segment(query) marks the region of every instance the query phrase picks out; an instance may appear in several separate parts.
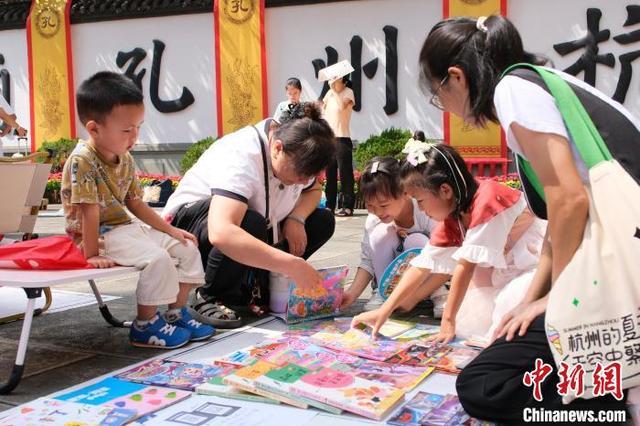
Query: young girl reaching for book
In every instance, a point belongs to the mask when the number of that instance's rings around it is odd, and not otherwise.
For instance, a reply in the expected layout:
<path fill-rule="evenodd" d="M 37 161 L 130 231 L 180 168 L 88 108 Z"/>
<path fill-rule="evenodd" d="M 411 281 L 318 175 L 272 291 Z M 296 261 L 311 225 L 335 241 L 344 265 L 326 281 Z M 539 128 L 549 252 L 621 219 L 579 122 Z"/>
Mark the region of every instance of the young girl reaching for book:
<path fill-rule="evenodd" d="M 422 281 L 414 279 L 421 274 L 433 276 L 428 286 L 422 286 L 424 291 L 433 291 L 439 281 L 437 277 L 443 274 L 451 276 L 451 286 L 441 322 L 441 331 L 433 339 L 444 342 L 450 341 L 455 337 L 485 336 L 489 338 L 505 314 L 520 302 L 534 277 L 546 228 L 546 222 L 537 218 L 528 210 L 523 193 L 491 180 L 477 181 L 467 169 L 461 156 L 452 147 L 442 144 L 429 144 L 416 141 L 409 147 L 407 161 L 400 171 L 405 190 L 417 201 L 419 207 L 430 217 L 441 222 L 432 232 L 430 240 L 419 256 L 413 259 L 410 268 L 381 309 L 355 316 L 354 323 L 368 323 L 377 331 L 395 309 L 416 292 Z"/>
<path fill-rule="evenodd" d="M 342 308 L 348 307 L 359 297 L 371 281 L 372 287 L 372 296 L 365 306 L 366 310 L 377 309 L 384 301 L 376 289 L 386 268 L 395 258 L 405 250 L 425 247 L 433 228 L 438 224 L 420 210 L 417 204 L 403 190 L 400 180 L 400 164 L 394 157 L 376 157 L 367 164 L 360 178 L 359 187 L 365 201 L 369 214 L 365 223 L 365 231 L 361 246 L 361 262 L 353 282 L 344 294 Z M 446 298 L 446 293 L 440 296 L 440 303 L 434 300 L 440 307 Z"/>

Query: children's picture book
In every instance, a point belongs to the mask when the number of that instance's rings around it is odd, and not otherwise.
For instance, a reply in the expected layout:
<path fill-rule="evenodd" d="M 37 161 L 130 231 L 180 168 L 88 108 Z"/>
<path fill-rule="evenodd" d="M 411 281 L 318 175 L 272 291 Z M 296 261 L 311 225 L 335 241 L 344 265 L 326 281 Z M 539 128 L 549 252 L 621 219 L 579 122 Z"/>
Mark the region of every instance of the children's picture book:
<path fill-rule="evenodd" d="M 384 361 L 393 355 L 407 348 L 411 344 L 407 342 L 400 342 L 385 338 L 381 336 L 375 339 L 371 339 L 370 330 L 362 330 L 353 328 L 344 333 L 334 333 L 318 332 L 309 338 L 318 345 L 364 358 L 380 361 Z"/>
<path fill-rule="evenodd" d="M 315 344 L 308 339 L 293 337 L 288 337 L 280 341 L 280 346 L 276 349 L 260 355 L 260 359 L 279 366 L 283 366 L 290 363 L 307 368 L 311 370 L 315 370 L 332 365 L 337 362 L 348 364 L 352 364 L 360 362 L 361 358 L 347 353 L 335 351 Z"/>
<path fill-rule="evenodd" d="M 386 359 L 385 362 L 393 364 L 401 364 L 411 366 L 435 366 L 445 355 L 449 353 L 451 349 L 444 345 L 433 342 L 424 342 L 419 344 L 414 344 Z"/>
<path fill-rule="evenodd" d="M 445 396 L 438 406 L 429 411 L 421 420 L 422 424 L 437 426 L 461 425 L 470 419 L 470 416 L 466 413 L 461 405 L 457 396 L 453 395 L 445 395 Z"/>
<path fill-rule="evenodd" d="M 282 339 L 269 339 L 256 345 L 244 348 L 223 356 L 214 358 L 211 363 L 216 364 L 224 365 L 228 364 L 243 367 L 253 364 L 258 359 L 263 357 L 272 351 L 277 351 L 283 346 Z"/>
<path fill-rule="evenodd" d="M 286 365 L 276 368 L 259 377 L 255 381 L 255 386 L 259 389 L 278 395 L 287 397 L 291 397 L 291 384 L 299 380 L 304 375 L 313 370 L 293 364 L 286 364 Z M 298 395 L 295 398 L 306 404 L 334 414 L 341 414 L 342 410 L 324 403 Z"/>
<path fill-rule="evenodd" d="M 141 384 L 125 381 L 110 377 L 96 383 L 66 394 L 55 397 L 58 400 L 91 405 L 101 405 L 120 397 L 144 390 L 146 386 Z"/>
<path fill-rule="evenodd" d="M 349 270 L 347 266 L 337 266 L 335 267 L 325 268 L 318 270 L 323 280 L 321 286 L 312 288 L 299 287 L 293 282 L 290 283 L 289 292 L 289 299 L 286 316 L 286 322 L 290 324 L 299 322 L 319 319 L 334 316 L 339 314 L 339 309 L 342 302 L 343 289 Z"/>
<path fill-rule="evenodd" d="M 224 384 L 224 377 L 215 377 L 200 385 L 195 388 L 195 392 L 202 395 L 211 395 L 234 399 L 267 403 L 280 404 L 280 401 L 247 392 L 230 385 Z M 238 369 L 235 367 L 234 371 Z"/>
<path fill-rule="evenodd" d="M 288 326 L 288 330 L 284 332 L 283 337 L 294 337 L 298 338 L 303 337 L 308 337 L 316 333 L 321 331 L 335 333 L 343 333 L 347 331 L 351 328 L 352 317 L 335 317 L 332 319 L 323 319 L 292 324 Z"/>
<path fill-rule="evenodd" d="M 480 353 L 478 350 L 455 347 L 443 357 L 440 360 L 436 365 L 436 369 L 442 372 L 457 374 Z"/>
<path fill-rule="evenodd" d="M 384 385 L 358 377 L 351 372 L 342 370 L 334 367 L 311 372 L 304 375 L 298 380 L 291 384 L 291 393 L 319 401 L 368 418 L 379 420 L 385 417 L 398 403 L 404 399 L 404 392 L 393 387 Z"/>
<path fill-rule="evenodd" d="M 160 410 L 191 396 L 191 392 L 181 390 L 150 386 L 138 391 L 125 396 L 120 397 L 103 404 L 113 408 L 131 410 L 135 411 L 138 418 L 152 412 Z"/>
<path fill-rule="evenodd" d="M 440 405 L 446 396 L 442 395 L 423 392 L 418 392 L 415 396 L 397 411 L 386 423 L 393 425 L 414 426 L 419 426 L 423 425 L 422 420 L 430 411 Z"/>
<path fill-rule="evenodd" d="M 468 347 L 481 350 L 487 347 L 490 343 L 489 339 L 483 336 L 471 336 L 471 337 L 463 341 L 463 344 Z"/>
<path fill-rule="evenodd" d="M 221 365 L 207 365 L 191 363 L 187 363 L 159 360 L 153 360 L 127 371 L 117 375 L 116 378 L 128 381 L 154 386 L 163 386 L 178 389 L 192 391 L 199 385 L 223 373 L 226 367 Z"/>
<path fill-rule="evenodd" d="M 418 367 L 396 364 L 360 359 L 357 364 L 350 364 L 353 373 L 358 377 L 376 382 L 386 386 L 392 386 L 405 392 L 409 392 L 417 386 L 434 371 L 434 367 Z"/>
<path fill-rule="evenodd" d="M 195 395 L 187 399 L 158 412 L 149 415 L 135 421 L 132 425 L 157 426 L 183 426 L 187 425 L 208 426 L 263 426 L 304 425 L 309 424 L 319 413 L 314 410 L 304 410 L 249 401 L 233 400 L 212 396 Z"/>
<path fill-rule="evenodd" d="M 412 341 L 425 338 L 432 335 L 439 333 L 440 329 L 440 325 L 416 324 L 414 328 L 407 331 L 402 334 L 395 337 L 395 340 L 402 341 Z"/>
<path fill-rule="evenodd" d="M 378 334 L 387 338 L 394 339 L 403 334 L 413 329 L 416 324 L 410 322 L 391 319 L 388 319 L 382 326 L 379 330 Z"/>
<path fill-rule="evenodd" d="M 399 282 L 403 274 L 410 266 L 411 260 L 420 254 L 421 250 L 420 248 L 413 248 L 405 251 L 396 257 L 387 267 L 383 273 L 378 288 L 380 296 L 385 300 L 389 297 Z"/>
<path fill-rule="evenodd" d="M 0 426 L 33 426 L 52 425 L 113 426 L 119 426 L 127 424 L 137 416 L 134 410 L 116 409 L 107 406 L 84 404 L 53 399 L 40 398 L 15 408 L 5 417 L 0 420 Z"/>
<path fill-rule="evenodd" d="M 285 396 L 273 393 L 269 391 L 257 387 L 256 382 L 258 378 L 277 368 L 277 365 L 263 360 L 257 360 L 254 364 L 238 369 L 232 374 L 227 376 L 223 379 L 223 383 L 237 388 L 241 390 L 268 398 L 280 401 L 293 406 L 304 409 L 309 408 L 307 404 L 291 396 Z"/>

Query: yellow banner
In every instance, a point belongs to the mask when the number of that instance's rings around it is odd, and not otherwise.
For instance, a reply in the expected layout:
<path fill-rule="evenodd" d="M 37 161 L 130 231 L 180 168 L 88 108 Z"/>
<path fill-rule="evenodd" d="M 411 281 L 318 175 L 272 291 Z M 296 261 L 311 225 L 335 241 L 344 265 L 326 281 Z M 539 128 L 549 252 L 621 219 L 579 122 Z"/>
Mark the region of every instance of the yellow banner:
<path fill-rule="evenodd" d="M 467 129 L 460 118 L 451 114 L 445 113 L 444 125 L 445 129 L 445 140 L 458 150 L 466 158 L 500 158 L 506 156 L 506 148 L 502 139 L 501 126 L 490 122 L 485 129 Z M 506 0 L 443 0 L 443 14 L 445 18 L 460 16 L 474 17 L 487 16 L 494 14 L 506 15 Z"/>
<path fill-rule="evenodd" d="M 69 14 L 71 0 L 34 0 L 27 21 L 27 36 L 29 67 L 30 99 L 31 125 L 30 123 L 31 148 L 33 152 L 45 141 L 52 141 L 61 138 L 75 138 L 75 116 L 72 57 L 70 33 Z"/>
<path fill-rule="evenodd" d="M 218 134 L 223 135 L 263 119 L 268 114 L 267 99 L 266 65 L 264 25 L 264 0 L 214 0 L 215 34 L 216 76 L 218 127 Z"/>

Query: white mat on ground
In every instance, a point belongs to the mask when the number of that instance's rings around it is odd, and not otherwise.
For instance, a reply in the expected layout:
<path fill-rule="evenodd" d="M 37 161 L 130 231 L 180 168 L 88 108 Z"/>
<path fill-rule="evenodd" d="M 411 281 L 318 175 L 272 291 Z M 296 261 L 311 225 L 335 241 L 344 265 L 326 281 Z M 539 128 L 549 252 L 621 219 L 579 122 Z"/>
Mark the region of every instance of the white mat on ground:
<path fill-rule="evenodd" d="M 150 359 L 164 359 L 183 362 L 198 362 L 239 350 L 248 346 L 253 345 L 271 337 L 278 336 L 287 329 L 286 325 L 274 317 L 270 317 L 257 321 L 251 325 L 215 336 L 209 341 L 165 353 Z M 183 408 L 197 397 L 197 402 L 202 398 L 214 404 L 203 409 L 214 413 L 226 413 L 222 408 L 213 406 L 223 400 L 226 405 L 233 407 L 250 407 L 257 406 L 263 414 L 261 423 L 249 423 L 259 425 L 268 424 L 275 419 L 279 426 L 284 421 L 288 422 L 292 413 L 299 413 L 294 418 L 300 421 L 290 424 L 316 426 L 354 426 L 366 424 L 385 424 L 386 421 L 378 422 L 348 413 L 337 415 L 322 412 L 312 409 L 304 410 L 283 405 L 274 405 L 248 402 L 194 394 L 191 398 L 158 412 L 164 420 L 164 413 L 169 414 L 167 410 Z M 409 400 L 419 391 L 442 394 L 456 394 L 455 384 L 456 376 L 437 373 L 432 373 L 423 383 L 406 395 L 405 401 Z M 128 370 L 150 360 L 146 360 L 92 380 L 55 393 L 46 397 L 51 398 L 58 394 L 68 393 L 74 390 L 88 386 L 103 379 Z M 182 420 L 175 419 L 167 423 L 158 423 L 165 425 L 185 425 L 187 419 L 200 420 L 193 417 L 185 416 Z M 192 424 L 205 425 L 229 424 L 219 422 L 220 418 L 216 417 L 211 420 Z M 390 413 L 389 418 L 400 408 L 401 403 Z M 152 418 L 150 423 L 155 425 L 158 418 Z M 187 415 L 188 410 L 182 412 Z M 0 418 L 5 414 L 1 413 Z"/>
<path fill-rule="evenodd" d="M 52 305 L 44 314 L 59 312 L 75 308 L 91 305 L 96 303 L 95 296 L 91 293 L 84 293 L 60 290 L 52 290 Z M 25 312 L 27 300 L 26 294 L 23 289 L 12 287 L 2 287 L 0 282 L 0 318 L 23 313 Z M 45 301 L 44 295 L 36 300 L 36 308 L 44 307 Z M 117 296 L 104 295 L 103 293 L 102 297 L 105 302 L 121 298 Z"/>

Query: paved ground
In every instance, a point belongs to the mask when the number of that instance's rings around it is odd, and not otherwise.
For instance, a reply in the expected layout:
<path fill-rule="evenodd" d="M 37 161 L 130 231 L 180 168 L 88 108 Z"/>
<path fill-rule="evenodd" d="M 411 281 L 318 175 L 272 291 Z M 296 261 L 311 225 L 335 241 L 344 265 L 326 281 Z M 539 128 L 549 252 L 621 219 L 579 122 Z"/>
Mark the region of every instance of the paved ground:
<path fill-rule="evenodd" d="M 113 328 L 104 322 L 95 305 L 52 314 L 47 314 L 34 318 L 31 337 L 27 354 L 25 375 L 17 389 L 11 395 L 0 395 L 0 411 L 126 366 L 158 354 L 163 350 L 136 348 L 128 344 L 128 330 Z M 350 279 L 352 278 L 359 262 L 359 252 L 366 211 L 357 211 L 355 216 L 350 218 L 339 218 L 334 238 L 311 258 L 311 262 L 318 267 L 346 264 L 350 266 Z M 110 310 L 117 318 L 128 319 L 134 316 L 136 274 L 116 279 L 97 281 L 102 293 L 122 297 L 109 303 Z M 22 322 L 18 321 L 0 326 L 0 380 L 5 380 L 13 364 Z M 35 230 L 42 235 L 62 233 L 63 217 L 39 217 Z M 427 316 L 427 309 L 418 309 L 404 318 L 422 322 L 431 322 Z M 75 283 L 55 288 L 90 293 L 87 283 Z M 359 312 L 363 303 L 371 295 L 368 290 L 353 308 L 352 313 Z M 54 212 L 58 207 L 50 205 L 49 212 Z M 245 316 L 246 323 L 256 319 Z"/>

